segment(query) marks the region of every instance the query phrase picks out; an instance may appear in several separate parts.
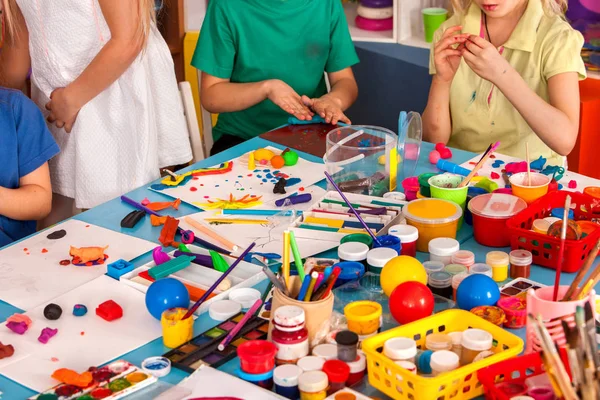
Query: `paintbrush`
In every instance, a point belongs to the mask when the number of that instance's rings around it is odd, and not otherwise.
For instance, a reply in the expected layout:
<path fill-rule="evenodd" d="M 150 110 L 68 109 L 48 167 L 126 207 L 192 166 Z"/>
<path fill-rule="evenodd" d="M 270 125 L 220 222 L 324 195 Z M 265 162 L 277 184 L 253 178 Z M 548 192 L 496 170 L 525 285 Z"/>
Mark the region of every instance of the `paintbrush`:
<path fill-rule="evenodd" d="M 564 257 L 566 234 L 568 223 L 568 216 L 570 208 L 571 201 L 571 197 L 567 195 L 565 200 L 563 216 L 560 241 L 559 254 L 557 261 L 556 271 L 555 278 L 553 296 L 553 301 L 557 301 L 561 274 Z"/>
<path fill-rule="evenodd" d="M 531 176 L 530 159 L 528 142 L 526 142 L 526 156 L 527 172 L 528 186 L 531 186 Z"/>
<path fill-rule="evenodd" d="M 600 357 L 598 353 L 598 346 L 595 329 L 595 320 L 592 308 L 590 302 L 586 302 L 584 306 L 585 320 L 586 331 L 588 335 L 589 345 L 592 355 L 592 359 L 596 373 L 600 373 Z"/>
<path fill-rule="evenodd" d="M 467 186 L 471 180 L 475 175 L 483 166 L 488 159 L 497 148 L 500 144 L 500 142 L 497 142 L 490 146 L 489 151 L 486 152 L 475 166 L 468 176 L 464 178 L 462 182 L 458 186 L 459 188 Z"/>
<path fill-rule="evenodd" d="M 324 172 L 325 176 L 339 194 L 350 210 L 355 216 L 369 235 L 371 236 L 374 242 L 380 246 L 382 245 L 378 238 L 375 235 L 368 226 L 343 193 L 332 177 L 328 172 Z"/>
<path fill-rule="evenodd" d="M 592 272 L 589 277 L 585 285 L 581 289 L 581 290 L 575 293 L 573 297 L 580 300 L 588 296 L 591 291 L 600 278 L 600 263 Z"/>
<path fill-rule="evenodd" d="M 597 391 L 595 384 L 595 380 L 594 357 L 593 353 L 597 352 L 597 348 L 593 350 L 590 346 L 589 337 L 586 330 L 585 311 L 583 307 L 577 305 L 575 315 L 575 323 L 579 338 L 579 343 L 582 350 L 583 356 L 581 360 L 584 365 L 584 374 L 586 381 L 586 388 L 593 393 L 589 398 L 594 398 Z"/>
<path fill-rule="evenodd" d="M 188 319 L 214 291 L 218 286 L 235 268 L 245 257 L 252 249 L 256 244 L 254 241 L 250 245 L 231 265 L 226 271 L 221 274 L 221 275 L 213 284 L 204 294 L 186 313 L 182 319 Z"/>
<path fill-rule="evenodd" d="M 593 264 L 600 250 L 600 239 L 592 249 L 585 260 L 583 265 L 578 272 L 576 276 L 565 295 L 561 301 L 570 301 L 578 296 L 575 295 L 579 290 L 579 285 Z"/>
<path fill-rule="evenodd" d="M 562 320 L 561 323 L 568 346 L 567 349 L 567 355 L 571 372 L 572 380 L 576 391 L 579 392 L 580 390 L 580 385 L 585 384 L 585 378 L 579 364 L 578 341 L 578 335 L 576 329 L 571 329 L 566 321 Z"/>

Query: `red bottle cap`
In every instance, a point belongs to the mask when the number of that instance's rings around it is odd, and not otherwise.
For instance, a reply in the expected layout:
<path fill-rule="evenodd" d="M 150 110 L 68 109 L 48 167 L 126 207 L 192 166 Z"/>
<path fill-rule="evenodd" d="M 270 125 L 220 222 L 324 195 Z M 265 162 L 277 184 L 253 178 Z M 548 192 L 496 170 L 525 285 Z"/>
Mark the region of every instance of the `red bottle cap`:
<path fill-rule="evenodd" d="M 330 382 L 346 382 L 350 374 L 350 368 L 345 362 L 338 360 L 327 360 L 323 366 L 322 371 L 326 373 Z"/>

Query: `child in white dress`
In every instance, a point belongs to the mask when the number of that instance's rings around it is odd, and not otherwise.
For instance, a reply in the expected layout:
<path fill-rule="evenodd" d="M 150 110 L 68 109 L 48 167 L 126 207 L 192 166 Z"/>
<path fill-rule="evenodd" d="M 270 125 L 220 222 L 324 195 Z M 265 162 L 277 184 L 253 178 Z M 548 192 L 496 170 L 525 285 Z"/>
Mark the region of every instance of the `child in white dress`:
<path fill-rule="evenodd" d="M 192 158 L 182 106 L 170 53 L 154 22 L 154 0 L 3 0 L 9 36 L 0 56 L 0 65 L 7 86 L 22 87 L 31 62 L 32 98 L 46 114 L 52 132 L 61 150 L 60 154 L 50 162 L 52 183 L 54 192 L 75 200 L 76 208 L 90 208 L 158 178 L 161 167 L 186 163 Z"/>

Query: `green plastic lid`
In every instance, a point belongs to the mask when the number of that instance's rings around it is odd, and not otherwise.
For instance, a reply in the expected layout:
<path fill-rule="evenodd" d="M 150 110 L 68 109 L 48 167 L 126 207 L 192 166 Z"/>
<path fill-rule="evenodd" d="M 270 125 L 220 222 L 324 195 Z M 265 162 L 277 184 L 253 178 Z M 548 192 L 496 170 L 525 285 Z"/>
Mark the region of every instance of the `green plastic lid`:
<path fill-rule="evenodd" d="M 369 248 L 371 248 L 373 243 L 373 240 L 369 234 L 365 233 L 353 233 L 355 234 L 350 234 L 343 237 L 342 238 L 340 242 L 341 244 L 349 242 L 357 242 L 366 244 Z"/>

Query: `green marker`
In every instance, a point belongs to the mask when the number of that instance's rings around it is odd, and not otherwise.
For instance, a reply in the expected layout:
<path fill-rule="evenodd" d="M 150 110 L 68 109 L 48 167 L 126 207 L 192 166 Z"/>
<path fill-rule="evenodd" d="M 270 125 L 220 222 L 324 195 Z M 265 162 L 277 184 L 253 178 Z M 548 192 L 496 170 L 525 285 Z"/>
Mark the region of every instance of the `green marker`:
<path fill-rule="evenodd" d="M 297 244 L 294 233 L 293 231 L 290 231 L 290 243 L 292 251 L 294 258 L 294 263 L 296 268 L 298 272 L 298 275 L 301 281 L 304 281 L 305 273 L 304 267 L 300 253 Z"/>

